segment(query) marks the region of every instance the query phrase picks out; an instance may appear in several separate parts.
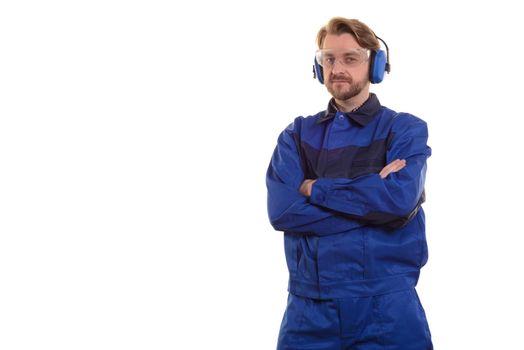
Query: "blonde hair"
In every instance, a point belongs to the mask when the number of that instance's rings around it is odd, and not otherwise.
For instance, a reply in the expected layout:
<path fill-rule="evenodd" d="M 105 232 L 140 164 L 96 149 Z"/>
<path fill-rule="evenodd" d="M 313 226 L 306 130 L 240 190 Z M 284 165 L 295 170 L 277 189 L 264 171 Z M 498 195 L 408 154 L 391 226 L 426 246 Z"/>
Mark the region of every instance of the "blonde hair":
<path fill-rule="evenodd" d="M 317 44 L 319 49 L 321 49 L 325 38 L 328 34 L 335 35 L 340 35 L 346 33 L 353 35 L 353 36 L 361 47 L 367 49 L 375 50 L 375 51 L 380 49 L 380 44 L 374 32 L 365 24 L 356 19 L 348 19 L 341 17 L 334 17 L 324 26 L 320 29 L 317 35 Z"/>

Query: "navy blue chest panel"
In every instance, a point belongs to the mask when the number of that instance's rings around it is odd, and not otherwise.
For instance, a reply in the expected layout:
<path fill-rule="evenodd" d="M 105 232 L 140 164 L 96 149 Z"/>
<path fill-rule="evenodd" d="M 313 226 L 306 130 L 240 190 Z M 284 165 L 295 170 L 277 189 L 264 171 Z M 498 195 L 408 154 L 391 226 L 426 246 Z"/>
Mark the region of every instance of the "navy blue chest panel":
<path fill-rule="evenodd" d="M 300 144 L 302 163 L 306 178 L 311 178 L 313 179 L 321 177 L 332 178 L 354 178 L 372 173 L 378 173 L 386 164 L 386 156 L 388 145 L 393 136 L 391 133 L 387 139 L 374 140 L 368 146 L 348 146 L 332 150 L 324 149 L 317 149 L 302 141 Z"/>
<path fill-rule="evenodd" d="M 376 115 L 372 122 L 363 127 L 351 124 L 348 119 L 342 118 L 333 119 L 332 122 L 317 123 L 317 119 L 313 118 L 305 120 L 297 119 L 294 125 L 295 129 L 294 138 L 298 149 L 305 178 L 311 179 L 322 178 L 344 178 L 351 179 L 361 176 L 380 172 L 387 162 L 387 153 L 396 134 L 392 131 L 393 119 L 382 115 Z"/>

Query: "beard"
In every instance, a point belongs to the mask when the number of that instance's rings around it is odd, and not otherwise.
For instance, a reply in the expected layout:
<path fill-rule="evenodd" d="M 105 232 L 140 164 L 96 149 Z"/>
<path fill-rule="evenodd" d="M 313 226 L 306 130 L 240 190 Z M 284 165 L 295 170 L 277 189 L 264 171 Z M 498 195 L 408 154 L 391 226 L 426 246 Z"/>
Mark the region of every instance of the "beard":
<path fill-rule="evenodd" d="M 327 89 L 332 96 L 337 100 L 345 101 L 350 99 L 360 94 L 365 87 L 366 81 L 354 82 L 350 76 L 331 76 L 329 81 L 326 85 Z M 334 80 L 344 81 L 344 83 L 332 83 L 333 79 Z"/>

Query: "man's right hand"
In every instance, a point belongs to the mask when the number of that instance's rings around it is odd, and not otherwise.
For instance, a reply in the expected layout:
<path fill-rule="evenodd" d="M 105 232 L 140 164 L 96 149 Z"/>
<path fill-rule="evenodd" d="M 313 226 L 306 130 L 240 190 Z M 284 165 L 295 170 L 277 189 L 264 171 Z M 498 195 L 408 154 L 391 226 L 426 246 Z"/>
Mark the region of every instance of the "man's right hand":
<path fill-rule="evenodd" d="M 396 172 L 400 170 L 406 166 L 406 161 L 403 159 L 397 159 L 387 165 L 380 171 L 379 175 L 380 175 L 382 179 L 384 179 L 390 174 Z"/>

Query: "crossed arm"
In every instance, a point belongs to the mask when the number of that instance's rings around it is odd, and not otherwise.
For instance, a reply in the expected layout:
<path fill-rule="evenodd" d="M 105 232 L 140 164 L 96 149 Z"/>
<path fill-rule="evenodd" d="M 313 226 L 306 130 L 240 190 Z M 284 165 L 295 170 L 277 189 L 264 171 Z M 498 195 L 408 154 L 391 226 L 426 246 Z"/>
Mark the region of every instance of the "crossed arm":
<path fill-rule="evenodd" d="M 403 159 L 396 159 L 387 165 L 379 172 L 379 176 L 384 179 L 390 174 L 396 172 L 400 170 L 406 166 L 406 161 Z M 303 195 L 309 198 L 311 194 L 312 187 L 316 180 L 311 179 L 307 179 L 300 185 L 299 192 Z"/>
<path fill-rule="evenodd" d="M 305 179 L 297 145 L 294 139 L 294 126 L 292 125 L 281 134 L 267 173 L 266 180 L 268 191 L 268 212 L 270 221 L 275 230 L 299 233 L 313 233 L 319 235 L 326 235 L 344 232 L 370 224 L 394 228 L 409 222 L 422 202 L 426 167 L 426 159 L 431 155 L 431 149 L 426 145 L 427 137 L 427 130 L 425 122 L 411 116 L 405 116 L 395 124 L 395 136 L 387 152 L 388 164 L 378 173 L 361 176 L 353 179 L 331 178 Z"/>

